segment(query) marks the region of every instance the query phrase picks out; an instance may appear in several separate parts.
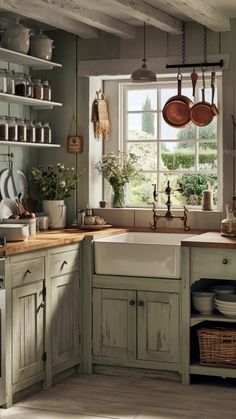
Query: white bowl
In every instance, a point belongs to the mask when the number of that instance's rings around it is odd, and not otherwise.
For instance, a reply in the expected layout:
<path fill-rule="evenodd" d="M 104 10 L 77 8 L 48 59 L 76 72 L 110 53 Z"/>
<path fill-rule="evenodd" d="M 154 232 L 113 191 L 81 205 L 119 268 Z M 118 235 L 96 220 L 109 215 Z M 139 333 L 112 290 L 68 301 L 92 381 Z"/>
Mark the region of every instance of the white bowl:
<path fill-rule="evenodd" d="M 22 241 L 28 238 L 29 236 L 29 225 L 21 224 L 23 225 L 17 224 L 0 224 L 0 235 L 5 236 L 7 242 L 14 241 Z"/>
<path fill-rule="evenodd" d="M 196 310 L 202 314 L 212 314 L 214 310 L 214 302 L 215 294 L 214 292 L 204 291 L 193 291 L 192 294 L 193 306 Z"/>
<path fill-rule="evenodd" d="M 236 310 L 234 311 L 229 310 L 231 309 L 227 309 L 217 308 L 219 311 L 221 313 L 227 317 L 232 318 L 236 318 Z"/>
<path fill-rule="evenodd" d="M 216 296 L 230 294 L 234 294 L 235 292 L 235 287 L 232 285 L 213 285 L 210 290 L 216 294 Z"/>

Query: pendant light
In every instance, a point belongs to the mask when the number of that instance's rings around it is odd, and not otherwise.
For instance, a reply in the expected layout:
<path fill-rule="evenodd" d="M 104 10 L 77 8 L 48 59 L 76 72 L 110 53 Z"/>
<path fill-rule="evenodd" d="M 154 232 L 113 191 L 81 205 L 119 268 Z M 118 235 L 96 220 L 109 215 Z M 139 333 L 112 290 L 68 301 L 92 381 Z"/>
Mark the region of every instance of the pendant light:
<path fill-rule="evenodd" d="M 142 67 L 132 72 L 131 79 L 133 82 L 154 82 L 157 80 L 156 75 L 156 74 L 147 68 L 146 63 L 147 59 L 146 58 L 146 25 L 144 21 L 143 39 L 144 43 L 144 49 L 143 60 L 142 58 L 143 63 Z"/>

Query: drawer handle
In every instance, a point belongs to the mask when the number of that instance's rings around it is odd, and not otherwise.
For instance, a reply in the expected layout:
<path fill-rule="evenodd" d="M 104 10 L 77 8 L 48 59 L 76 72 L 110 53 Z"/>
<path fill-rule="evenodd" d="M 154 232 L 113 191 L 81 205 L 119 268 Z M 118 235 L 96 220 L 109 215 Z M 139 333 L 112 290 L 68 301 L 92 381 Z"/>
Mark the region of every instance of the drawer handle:
<path fill-rule="evenodd" d="M 222 261 L 222 264 L 226 265 L 228 263 L 228 259 L 224 258 Z"/>
<path fill-rule="evenodd" d="M 30 268 L 28 268 L 26 272 L 27 274 L 31 274 L 32 273 L 32 269 Z"/>
<path fill-rule="evenodd" d="M 135 305 L 135 301 L 134 300 L 130 300 L 129 303 L 130 306 L 134 306 Z"/>
<path fill-rule="evenodd" d="M 141 307 L 145 306 L 144 305 L 144 302 L 143 301 L 139 301 L 138 305 Z"/>
<path fill-rule="evenodd" d="M 65 260 L 62 264 L 61 270 L 62 269 L 65 267 L 63 266 L 68 264 L 67 260 L 66 262 Z"/>

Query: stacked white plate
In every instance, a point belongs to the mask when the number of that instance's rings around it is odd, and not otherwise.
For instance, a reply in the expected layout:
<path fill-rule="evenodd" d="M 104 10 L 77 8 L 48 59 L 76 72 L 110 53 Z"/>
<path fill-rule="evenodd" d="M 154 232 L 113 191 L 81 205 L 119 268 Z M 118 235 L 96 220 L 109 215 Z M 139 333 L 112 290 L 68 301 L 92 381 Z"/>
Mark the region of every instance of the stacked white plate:
<path fill-rule="evenodd" d="M 227 317 L 232 318 L 236 318 L 236 294 L 227 294 L 225 295 L 217 295 L 217 297 L 215 299 L 215 306 L 219 312 L 226 316 Z"/>

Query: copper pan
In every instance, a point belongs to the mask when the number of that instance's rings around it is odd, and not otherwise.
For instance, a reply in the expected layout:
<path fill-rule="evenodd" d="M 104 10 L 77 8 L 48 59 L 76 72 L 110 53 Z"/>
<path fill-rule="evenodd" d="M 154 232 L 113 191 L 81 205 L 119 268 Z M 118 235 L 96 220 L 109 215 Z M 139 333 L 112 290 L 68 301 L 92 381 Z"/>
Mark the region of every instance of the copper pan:
<path fill-rule="evenodd" d="M 204 71 L 202 68 L 202 78 L 203 82 L 202 95 L 202 101 L 195 104 L 193 106 L 191 110 L 191 121 L 196 125 L 200 127 L 206 126 L 206 125 L 210 124 L 213 119 L 214 115 L 211 105 L 211 104 L 205 101 L 205 78 Z"/>
<path fill-rule="evenodd" d="M 184 127 L 190 123 L 191 119 L 190 115 L 190 111 L 194 103 L 187 97 L 181 94 L 182 84 L 182 76 L 179 72 L 177 76 L 178 86 L 178 94 L 172 97 L 168 100 L 164 106 L 162 113 L 163 113 L 163 117 L 167 124 L 173 127 L 178 128 Z"/>

